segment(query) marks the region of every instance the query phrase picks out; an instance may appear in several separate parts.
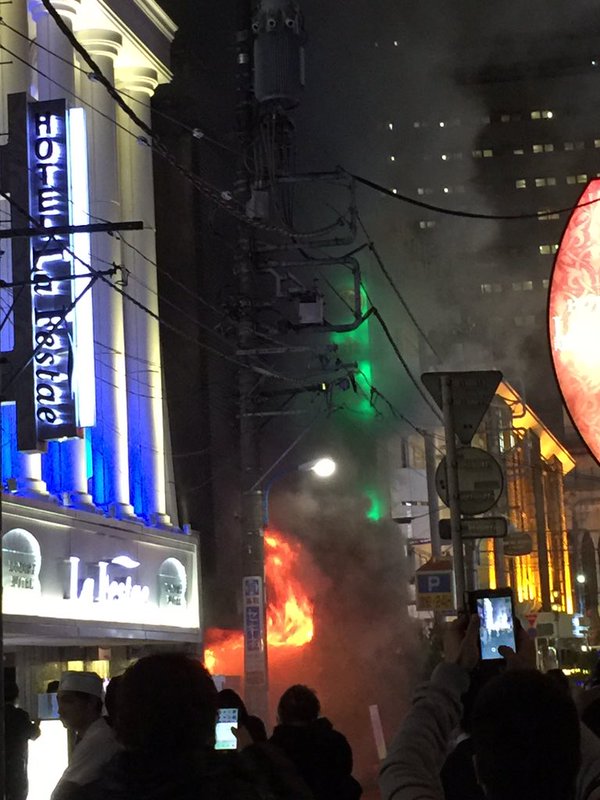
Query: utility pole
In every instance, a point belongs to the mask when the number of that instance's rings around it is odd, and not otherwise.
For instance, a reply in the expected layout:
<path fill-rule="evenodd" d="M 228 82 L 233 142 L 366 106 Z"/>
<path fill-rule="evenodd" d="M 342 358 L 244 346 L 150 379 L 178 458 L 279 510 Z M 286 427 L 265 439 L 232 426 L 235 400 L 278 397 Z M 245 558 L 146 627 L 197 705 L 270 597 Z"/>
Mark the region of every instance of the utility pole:
<path fill-rule="evenodd" d="M 244 640 L 244 673 L 245 697 L 249 710 L 263 719 L 268 719 L 268 684 L 264 568 L 264 546 L 262 520 L 262 491 L 254 489 L 259 467 L 259 445 L 255 418 L 253 414 L 256 376 L 250 369 L 240 369 L 238 378 L 239 396 L 240 469 L 241 481 L 241 533 L 242 605 Z M 248 154 L 253 133 L 254 101 L 252 79 L 252 0 L 237 0 L 236 33 L 236 115 L 238 139 L 241 153 L 234 190 L 237 201 L 246 207 L 251 198 L 253 176 L 250 172 Z M 240 316 L 238 330 L 238 348 L 240 352 L 250 350 L 254 344 L 253 299 L 253 268 L 254 246 L 249 226 L 240 225 L 238 229 L 238 244 L 235 257 L 235 262 L 240 300 Z"/>
<path fill-rule="evenodd" d="M 451 537 L 453 553 L 453 565 L 457 608 L 462 610 L 465 600 L 465 574 L 463 544 L 461 533 L 461 517 L 459 503 L 459 494 L 458 471 L 456 448 L 456 436 L 454 424 L 453 409 L 454 401 L 452 387 L 452 376 L 445 374 L 441 374 L 441 391 L 446 447 L 447 479 L 451 527 Z"/>

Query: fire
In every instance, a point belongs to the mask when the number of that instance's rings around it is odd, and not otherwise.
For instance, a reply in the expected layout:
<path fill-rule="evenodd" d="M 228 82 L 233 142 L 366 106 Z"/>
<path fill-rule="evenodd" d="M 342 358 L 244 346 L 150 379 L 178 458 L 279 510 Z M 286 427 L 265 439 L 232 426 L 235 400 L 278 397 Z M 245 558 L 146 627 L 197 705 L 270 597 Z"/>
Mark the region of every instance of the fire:
<path fill-rule="evenodd" d="M 265 572 L 267 588 L 267 639 L 269 648 L 276 648 L 282 653 L 294 648 L 300 648 L 310 643 L 314 635 L 314 608 L 302 586 L 297 574 L 301 552 L 299 544 L 285 539 L 280 532 L 269 530 L 265 535 Z M 214 674 L 240 675 L 243 671 L 244 642 L 242 632 L 217 629 L 208 629 L 207 634 L 207 644 L 204 654 L 205 666 Z"/>
<path fill-rule="evenodd" d="M 271 530 L 265 534 L 265 566 L 268 602 L 267 615 L 267 639 L 270 647 L 280 647 L 284 646 L 301 647 L 310 642 L 314 635 L 314 626 L 313 619 L 314 609 L 295 573 L 300 555 L 299 544 L 286 541 L 280 533 Z"/>

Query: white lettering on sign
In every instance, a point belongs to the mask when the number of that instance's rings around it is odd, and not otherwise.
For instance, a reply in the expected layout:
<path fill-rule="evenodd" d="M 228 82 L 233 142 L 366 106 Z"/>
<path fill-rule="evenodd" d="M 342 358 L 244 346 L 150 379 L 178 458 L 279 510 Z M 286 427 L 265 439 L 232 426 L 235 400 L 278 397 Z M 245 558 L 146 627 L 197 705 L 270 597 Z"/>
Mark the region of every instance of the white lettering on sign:
<path fill-rule="evenodd" d="M 432 575 L 427 577 L 428 585 L 428 592 L 434 592 L 439 591 L 441 584 L 440 578 L 436 575 Z"/>
<path fill-rule="evenodd" d="M 132 576 L 127 576 L 125 580 L 112 579 L 109 570 L 110 562 L 104 561 L 98 562 L 98 578 L 86 577 L 79 587 L 79 557 L 71 556 L 69 560 L 70 567 L 69 576 L 69 599 L 87 603 L 98 603 L 103 604 L 115 602 L 121 604 L 144 604 L 148 602 L 150 591 L 148 586 L 133 583 Z M 110 563 L 115 563 L 123 568 L 123 561 L 118 557 Z M 138 567 L 137 562 L 132 562 Z M 135 567 L 125 567 L 130 569 Z"/>

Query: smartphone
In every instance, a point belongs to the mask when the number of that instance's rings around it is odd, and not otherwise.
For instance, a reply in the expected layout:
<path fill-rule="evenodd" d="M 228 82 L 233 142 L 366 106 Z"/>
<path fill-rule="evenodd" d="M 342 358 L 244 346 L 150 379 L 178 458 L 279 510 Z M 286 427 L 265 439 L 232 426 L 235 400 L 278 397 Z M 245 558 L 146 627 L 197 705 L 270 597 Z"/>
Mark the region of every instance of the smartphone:
<path fill-rule="evenodd" d="M 513 594 L 511 588 L 493 589 L 473 591 L 468 593 L 470 613 L 477 613 L 480 620 L 480 627 L 479 634 L 481 658 L 482 662 L 501 661 L 502 657 L 498 650 L 499 646 L 508 646 L 516 650 L 514 623 Z"/>
<path fill-rule="evenodd" d="M 237 746 L 237 740 L 231 728 L 237 729 L 238 725 L 238 708 L 223 708 L 218 710 L 218 714 L 215 731 L 215 750 L 236 750 Z"/>

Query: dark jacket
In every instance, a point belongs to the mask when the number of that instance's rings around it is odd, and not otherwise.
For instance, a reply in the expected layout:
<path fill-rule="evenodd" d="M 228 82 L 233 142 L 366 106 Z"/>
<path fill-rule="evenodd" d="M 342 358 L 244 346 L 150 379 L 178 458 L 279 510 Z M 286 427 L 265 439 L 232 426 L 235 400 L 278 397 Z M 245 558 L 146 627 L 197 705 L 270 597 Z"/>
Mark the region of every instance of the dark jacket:
<path fill-rule="evenodd" d="M 293 763 L 317 800 L 358 800 L 362 793 L 360 785 L 352 776 L 353 760 L 350 745 L 342 734 L 334 730 L 330 721 L 324 717 L 306 725 L 277 725 L 269 742 L 281 749 Z"/>
<path fill-rule="evenodd" d="M 269 745 L 247 747 L 242 753 L 231 752 L 219 753 L 208 750 L 201 750 L 194 754 L 157 754 L 153 757 L 125 751 L 116 755 L 106 766 L 99 780 L 78 789 L 72 800 L 312 800 L 312 796 L 297 775 L 292 765 L 265 750 Z"/>
<path fill-rule="evenodd" d="M 10 703 L 4 704 L 5 745 L 6 795 L 7 800 L 25 800 L 28 792 L 27 764 L 28 760 L 28 740 L 39 737 L 39 726 L 31 720 L 28 713 L 24 710 L 16 707 Z"/>
<path fill-rule="evenodd" d="M 192 755 L 165 754 L 162 758 L 158 753 L 154 758 L 125 751 L 118 754 L 106 765 L 100 778 L 92 783 L 79 788 L 73 800 L 261 800 L 254 787 L 232 768 L 231 761 L 226 764 L 210 754 L 202 752 Z"/>

